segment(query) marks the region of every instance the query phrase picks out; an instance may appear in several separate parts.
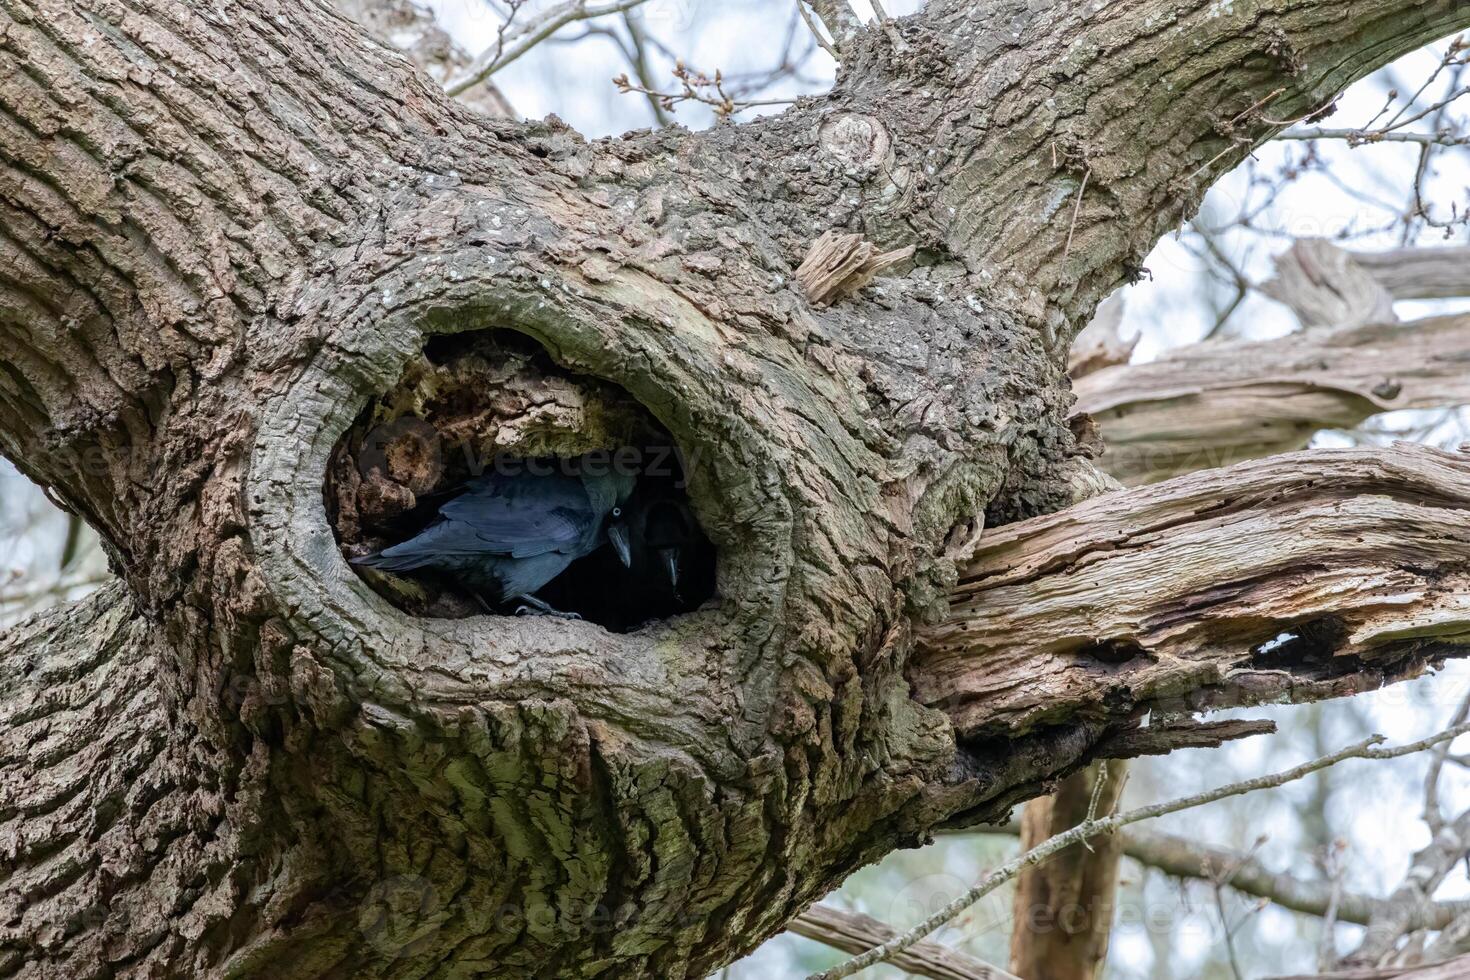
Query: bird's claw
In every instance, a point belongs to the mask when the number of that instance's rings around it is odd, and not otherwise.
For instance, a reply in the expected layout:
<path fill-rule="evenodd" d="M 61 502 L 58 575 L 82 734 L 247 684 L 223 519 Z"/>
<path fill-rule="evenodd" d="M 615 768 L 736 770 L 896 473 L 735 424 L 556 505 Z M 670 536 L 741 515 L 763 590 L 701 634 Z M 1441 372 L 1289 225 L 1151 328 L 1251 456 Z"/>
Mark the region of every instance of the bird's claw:
<path fill-rule="evenodd" d="M 572 612 L 564 612 L 548 608 L 543 609 L 528 605 L 520 605 L 515 610 L 515 614 L 519 616 L 533 615 L 540 616 L 548 616 L 568 620 L 582 620 L 582 615 Z"/>

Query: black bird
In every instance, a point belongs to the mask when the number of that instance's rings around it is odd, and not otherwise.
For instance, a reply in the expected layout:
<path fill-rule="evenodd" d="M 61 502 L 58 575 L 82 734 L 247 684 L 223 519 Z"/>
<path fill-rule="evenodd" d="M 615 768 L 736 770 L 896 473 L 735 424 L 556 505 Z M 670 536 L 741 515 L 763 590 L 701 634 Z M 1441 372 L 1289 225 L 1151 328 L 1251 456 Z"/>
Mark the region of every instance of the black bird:
<path fill-rule="evenodd" d="M 631 564 L 628 525 L 623 509 L 635 486 L 635 476 L 615 473 L 573 476 L 557 472 L 509 474 L 496 471 L 468 481 L 466 492 L 443 504 L 434 523 L 412 539 L 353 561 L 386 572 L 432 571 L 445 574 L 504 603 L 519 601 L 518 613 L 533 610 L 564 616 L 534 594 L 575 561 L 609 542 L 625 567 Z"/>
<path fill-rule="evenodd" d="M 695 546 L 699 536 L 698 525 L 686 501 L 673 495 L 644 496 L 633 508 L 629 523 L 631 561 L 626 563 L 634 573 L 647 576 L 661 588 L 666 588 L 671 596 L 682 602 L 678 591 L 682 563 Z"/>

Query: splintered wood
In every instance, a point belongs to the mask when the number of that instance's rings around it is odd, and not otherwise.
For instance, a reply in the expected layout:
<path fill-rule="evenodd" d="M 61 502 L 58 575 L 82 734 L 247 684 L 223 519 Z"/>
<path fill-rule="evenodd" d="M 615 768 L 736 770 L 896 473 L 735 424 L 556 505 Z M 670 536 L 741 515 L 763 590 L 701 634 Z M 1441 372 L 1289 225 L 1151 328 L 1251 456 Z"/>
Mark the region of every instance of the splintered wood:
<path fill-rule="evenodd" d="M 830 229 L 814 243 L 796 274 L 812 303 L 817 306 L 828 306 L 840 300 L 854 295 L 881 273 L 913 256 L 915 249 L 911 246 L 884 253 L 857 234 L 842 234 Z"/>

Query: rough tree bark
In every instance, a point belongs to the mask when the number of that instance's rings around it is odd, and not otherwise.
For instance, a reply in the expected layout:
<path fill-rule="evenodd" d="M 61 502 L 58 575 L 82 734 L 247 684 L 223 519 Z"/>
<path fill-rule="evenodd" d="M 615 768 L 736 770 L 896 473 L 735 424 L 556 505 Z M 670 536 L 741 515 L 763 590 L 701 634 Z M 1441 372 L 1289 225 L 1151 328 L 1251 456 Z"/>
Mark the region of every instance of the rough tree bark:
<path fill-rule="evenodd" d="M 1095 305 L 1251 146 L 1386 60 L 1470 22 L 1459 0 L 1129 0 L 1104 6 L 934 0 L 922 15 L 844 36 L 844 73 L 832 93 L 753 124 L 587 142 L 557 122 L 515 123 L 468 110 L 317 0 L 0 0 L 0 450 L 100 532 L 123 584 L 25 623 L 0 642 L 0 975 L 420 976 L 442 969 L 530 976 L 701 976 L 753 947 L 859 866 L 944 826 L 990 819 L 1096 756 L 1140 750 L 1125 735 L 1146 706 L 1332 693 L 1421 669 L 1460 637 L 1470 465 L 1421 452 L 1301 459 L 1107 505 L 1140 520 L 1120 527 L 1096 509 L 982 537 L 978 528 L 1056 510 L 1100 489 L 1067 422 L 1066 348 Z M 340 556 L 322 499 L 331 449 L 369 399 L 391 387 L 436 334 L 504 327 L 536 339 L 566 369 L 616 382 L 647 407 L 695 460 L 690 494 L 720 554 L 719 605 L 625 636 L 583 622 L 412 618 L 371 593 Z M 1091 620 L 1119 579 L 1061 574 L 1066 521 L 1124 576 L 1144 532 L 1197 572 L 1139 622 Z M 815 310 L 791 281 L 811 242 L 834 227 L 916 255 L 915 267 L 829 309 Z M 1033 588 L 1058 612 L 1045 643 L 1031 643 L 1007 602 Z M 1208 557 L 1230 519 L 1258 534 L 1250 571 Z M 1027 565 L 1000 587 L 994 558 L 1010 546 Z M 1293 628 L 1310 640 L 1263 660 L 1262 644 Z M 1304 520 L 1325 549 L 1293 552 Z"/>

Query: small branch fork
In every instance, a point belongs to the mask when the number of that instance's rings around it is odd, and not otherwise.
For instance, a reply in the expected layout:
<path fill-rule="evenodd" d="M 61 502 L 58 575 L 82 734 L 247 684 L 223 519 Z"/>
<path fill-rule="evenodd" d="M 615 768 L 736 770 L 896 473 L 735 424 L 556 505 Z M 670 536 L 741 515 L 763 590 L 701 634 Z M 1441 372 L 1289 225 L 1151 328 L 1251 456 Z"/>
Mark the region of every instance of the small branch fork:
<path fill-rule="evenodd" d="M 508 13 L 498 32 L 496 43 L 476 57 L 461 74 L 445 85 L 448 95 L 457 96 L 487 79 L 569 24 L 628 11 L 645 4 L 648 0 L 612 0 L 595 4 L 588 0 L 570 0 L 552 7 L 533 18 L 518 25 L 514 21 L 527 0 L 509 0 Z"/>
<path fill-rule="evenodd" d="M 829 970 L 809 976 L 807 980 L 834 980 L 852 975 L 874 964 L 888 960 L 898 953 L 909 948 L 956 917 L 982 897 L 1019 875 L 1024 869 L 1035 865 L 1067 847 L 1105 833 L 1111 833 L 1134 823 L 1263 789 L 1281 786 L 1350 759 L 1392 759 L 1420 752 L 1448 742 L 1470 731 L 1470 724 L 1461 724 L 1424 739 L 1394 747 L 1382 747 L 1384 737 L 1375 735 L 1327 755 L 1287 770 L 1229 784 L 1210 790 L 1169 801 L 1148 805 L 1110 816 L 1087 820 L 1068 831 L 1050 838 L 1003 865 L 946 906 L 905 932 Z"/>
<path fill-rule="evenodd" d="M 757 107 L 792 104 L 796 99 L 737 99 L 725 91 L 723 74 L 718 69 L 712 77 L 688 68 L 682 61 L 678 61 L 673 71 L 674 78 L 680 83 L 681 91 L 672 93 L 653 90 L 643 79 L 633 82 L 625 72 L 612 79 L 613 83 L 622 94 L 637 93 L 645 95 L 656 108 L 664 112 L 673 112 L 679 103 L 692 101 L 710 106 L 721 122 L 738 112 Z"/>

